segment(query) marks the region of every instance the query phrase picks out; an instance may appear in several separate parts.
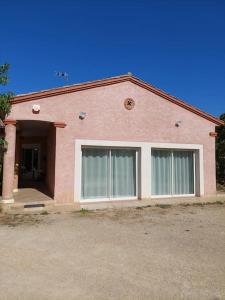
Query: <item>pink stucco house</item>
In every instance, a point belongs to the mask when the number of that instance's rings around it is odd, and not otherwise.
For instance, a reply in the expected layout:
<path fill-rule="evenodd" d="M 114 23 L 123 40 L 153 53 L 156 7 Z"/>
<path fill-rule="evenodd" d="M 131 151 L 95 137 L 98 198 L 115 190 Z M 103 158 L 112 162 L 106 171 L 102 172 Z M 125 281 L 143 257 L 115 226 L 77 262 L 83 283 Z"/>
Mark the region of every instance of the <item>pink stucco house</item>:
<path fill-rule="evenodd" d="M 5 130 L 8 149 L 4 156 L 4 163 L 2 201 L 10 203 L 14 201 L 14 193 L 22 187 L 28 187 L 42 184 L 56 203 L 83 203 L 99 201 L 112 201 L 128 199 L 140 199 L 158 197 L 175 197 L 212 195 L 216 193 L 215 162 L 215 126 L 222 124 L 222 121 L 128 74 L 121 76 L 16 96 L 12 101 L 12 110 L 5 122 Z"/>

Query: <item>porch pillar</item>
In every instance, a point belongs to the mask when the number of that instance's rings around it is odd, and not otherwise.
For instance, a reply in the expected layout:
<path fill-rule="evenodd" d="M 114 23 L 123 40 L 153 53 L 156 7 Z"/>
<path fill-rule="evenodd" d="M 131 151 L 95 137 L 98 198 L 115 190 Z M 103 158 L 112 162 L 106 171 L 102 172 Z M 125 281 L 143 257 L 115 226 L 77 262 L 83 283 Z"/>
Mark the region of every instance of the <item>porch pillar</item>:
<path fill-rule="evenodd" d="M 2 202 L 5 203 L 13 203 L 14 201 L 13 196 L 14 174 L 15 156 L 16 134 L 16 121 L 14 120 L 9 119 L 4 121 L 5 127 L 5 139 L 8 143 L 8 147 L 6 152 L 4 153 L 3 164 L 3 179 L 2 184 L 3 182 L 2 191 Z"/>
<path fill-rule="evenodd" d="M 71 200 L 70 194 L 71 192 L 69 176 L 68 171 L 68 164 L 70 168 L 71 166 L 70 161 L 71 159 L 69 155 L 68 157 L 68 147 L 70 150 L 70 144 L 68 140 L 68 134 L 66 128 L 65 129 L 66 125 L 63 121 L 54 122 L 55 132 L 56 136 L 55 145 L 55 182 L 54 195 L 54 199 L 57 203 L 70 202 Z"/>

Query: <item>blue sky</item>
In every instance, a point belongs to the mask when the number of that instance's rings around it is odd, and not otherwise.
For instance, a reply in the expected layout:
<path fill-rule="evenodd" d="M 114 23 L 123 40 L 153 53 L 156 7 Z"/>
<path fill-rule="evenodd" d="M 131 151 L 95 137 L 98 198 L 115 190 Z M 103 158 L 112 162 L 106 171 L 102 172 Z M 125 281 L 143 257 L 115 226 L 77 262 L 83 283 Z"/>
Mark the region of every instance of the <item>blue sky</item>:
<path fill-rule="evenodd" d="M 0 46 L 0 63 L 7 62 L 11 63 L 10 78 L 10 84 L 6 87 L 16 94 L 40 90 L 59 86 L 115 76 L 129 72 L 149 83 L 170 93 L 207 112 L 217 116 L 225 112 L 225 0 L 219 0 L 166 0 L 46 0 L 32 1 L 0 0 L 1 23 Z M 66 71 L 69 75 L 69 82 L 55 76 L 54 71 Z"/>

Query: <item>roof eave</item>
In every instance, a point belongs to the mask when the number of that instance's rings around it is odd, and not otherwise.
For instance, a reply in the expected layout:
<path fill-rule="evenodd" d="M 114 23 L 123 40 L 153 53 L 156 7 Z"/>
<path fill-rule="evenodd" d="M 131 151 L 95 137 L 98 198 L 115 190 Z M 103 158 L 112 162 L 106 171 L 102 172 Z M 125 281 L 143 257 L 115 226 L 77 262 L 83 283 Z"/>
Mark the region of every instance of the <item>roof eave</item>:
<path fill-rule="evenodd" d="M 84 90 L 100 87 L 119 83 L 129 81 L 145 89 L 150 91 L 159 96 L 196 114 L 208 120 L 217 125 L 224 125 L 223 121 L 211 115 L 200 110 L 173 96 L 168 94 L 161 90 L 143 81 L 138 78 L 131 75 L 124 75 L 115 77 L 89 82 L 68 86 L 61 87 L 42 91 L 28 94 L 20 95 L 13 97 L 11 101 L 13 105 L 16 104 L 29 101 L 41 99 L 43 98 L 55 96 L 68 93 L 71 93 Z"/>

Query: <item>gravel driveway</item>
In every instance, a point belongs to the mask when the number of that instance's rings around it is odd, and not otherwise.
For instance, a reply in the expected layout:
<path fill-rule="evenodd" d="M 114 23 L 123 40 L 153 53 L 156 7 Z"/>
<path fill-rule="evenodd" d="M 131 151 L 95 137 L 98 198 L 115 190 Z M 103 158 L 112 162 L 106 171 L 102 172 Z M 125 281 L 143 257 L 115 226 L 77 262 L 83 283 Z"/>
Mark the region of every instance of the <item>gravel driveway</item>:
<path fill-rule="evenodd" d="M 0 299 L 77 299 L 81 300 L 90 299 L 104 300 L 111 299 L 119 300 L 132 299 L 225 299 L 225 205 L 213 204 L 215 205 L 195 206 L 159 207 L 123 209 L 92 212 L 80 212 L 22 215 L 6 215 L 0 217 Z"/>

